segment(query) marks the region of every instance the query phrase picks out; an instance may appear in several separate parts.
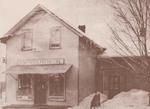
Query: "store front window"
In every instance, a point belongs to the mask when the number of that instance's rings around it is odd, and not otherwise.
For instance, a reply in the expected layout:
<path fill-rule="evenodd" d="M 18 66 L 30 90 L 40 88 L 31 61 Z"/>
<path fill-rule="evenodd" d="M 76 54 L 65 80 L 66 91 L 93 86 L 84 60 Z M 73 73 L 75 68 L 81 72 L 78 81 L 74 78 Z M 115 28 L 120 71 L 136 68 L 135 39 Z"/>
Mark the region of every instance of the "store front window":
<path fill-rule="evenodd" d="M 49 97 L 53 99 L 54 98 L 63 98 L 64 100 L 65 94 L 65 79 L 64 75 L 56 74 L 58 75 L 49 76 Z"/>
<path fill-rule="evenodd" d="M 32 97 L 32 80 L 31 75 L 23 74 L 19 75 L 18 76 L 18 84 L 17 97 L 21 99 L 31 99 Z"/>

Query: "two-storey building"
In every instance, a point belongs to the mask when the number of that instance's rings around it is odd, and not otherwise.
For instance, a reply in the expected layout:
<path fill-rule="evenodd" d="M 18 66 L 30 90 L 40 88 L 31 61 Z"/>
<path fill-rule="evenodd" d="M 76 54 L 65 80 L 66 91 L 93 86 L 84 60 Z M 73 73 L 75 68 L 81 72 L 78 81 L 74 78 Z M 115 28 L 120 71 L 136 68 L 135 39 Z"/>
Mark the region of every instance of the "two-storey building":
<path fill-rule="evenodd" d="M 44 7 L 40 5 L 38 5 L 28 14 L 21 20 L 7 33 L 1 38 L 0 37 L 1 42 L 6 44 L 6 58 L 7 62 L 6 66 L 7 68 L 5 72 L 6 74 L 6 103 L 12 105 L 9 107 L 16 106 L 20 106 L 24 105 L 28 106 L 39 105 L 57 105 L 70 106 L 78 104 L 83 98 L 94 92 L 95 92 L 96 56 L 102 53 L 105 49 L 101 47 L 95 43 L 86 36 L 84 32 L 72 26 L 56 15 Z M 81 30 L 85 27 L 80 26 Z"/>

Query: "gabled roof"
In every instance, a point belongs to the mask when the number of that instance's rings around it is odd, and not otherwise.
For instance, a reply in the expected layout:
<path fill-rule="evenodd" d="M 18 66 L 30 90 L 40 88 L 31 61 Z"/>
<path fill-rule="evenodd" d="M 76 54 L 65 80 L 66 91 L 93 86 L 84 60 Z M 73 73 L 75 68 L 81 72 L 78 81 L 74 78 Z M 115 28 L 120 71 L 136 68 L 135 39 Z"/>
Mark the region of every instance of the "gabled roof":
<path fill-rule="evenodd" d="M 14 26 L 2 37 L 1 36 L 0 40 L 2 43 L 6 43 L 9 38 L 13 37 L 13 33 L 16 31 L 22 26 L 34 15 L 38 12 L 38 11 L 43 10 L 46 12 L 62 24 L 70 30 L 82 38 L 86 39 L 88 41 L 92 44 L 94 45 L 94 47 L 98 49 L 102 52 L 106 49 L 100 46 L 92 40 L 88 38 L 86 34 L 76 27 L 70 24 L 62 19 L 52 12 L 48 10 L 48 9 L 43 6 L 39 4 L 40 5 L 38 5 L 33 9 L 32 10 L 32 11 L 25 16 Z"/>

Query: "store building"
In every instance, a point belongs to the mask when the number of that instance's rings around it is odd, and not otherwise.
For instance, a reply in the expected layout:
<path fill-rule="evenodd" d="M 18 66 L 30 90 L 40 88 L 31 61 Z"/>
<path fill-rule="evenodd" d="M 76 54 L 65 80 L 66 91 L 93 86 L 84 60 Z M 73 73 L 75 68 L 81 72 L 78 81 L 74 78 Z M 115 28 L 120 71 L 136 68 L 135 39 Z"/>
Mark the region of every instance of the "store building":
<path fill-rule="evenodd" d="M 85 34 L 85 26 L 80 26 L 80 29 L 74 27 L 70 25 L 62 19 L 44 7 L 40 5 L 38 5 L 28 14 L 21 20 L 10 30 L 0 39 L 2 43 L 6 44 L 6 99 L 6 103 L 10 105 L 6 108 L 22 107 L 24 106 L 32 108 L 36 105 L 59 106 L 71 106 L 76 105 L 85 97 L 92 93 L 96 90 L 95 84 L 96 68 L 96 57 L 104 52 L 105 49 L 101 47 L 88 38 Z"/>

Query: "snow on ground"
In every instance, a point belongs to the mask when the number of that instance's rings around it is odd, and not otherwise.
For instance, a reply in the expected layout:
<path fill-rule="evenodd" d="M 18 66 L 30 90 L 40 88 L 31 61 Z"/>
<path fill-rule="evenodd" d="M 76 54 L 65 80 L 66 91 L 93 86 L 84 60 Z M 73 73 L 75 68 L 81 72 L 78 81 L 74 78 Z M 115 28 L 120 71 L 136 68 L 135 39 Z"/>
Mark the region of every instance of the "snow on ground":
<path fill-rule="evenodd" d="M 82 100 L 78 106 L 75 106 L 67 109 L 90 109 L 90 105 L 93 98 L 95 94 L 94 92 L 93 94 L 89 95 L 89 96 Z M 100 102 L 102 103 L 107 100 L 107 96 L 99 92 L 97 93 L 100 93 L 100 98 L 101 96 Z"/>
<path fill-rule="evenodd" d="M 148 92 L 141 90 L 137 89 L 133 89 L 127 92 L 122 92 L 119 94 L 113 97 L 112 99 L 108 100 L 107 99 L 107 97 L 105 95 L 101 94 L 101 104 L 102 102 L 101 106 L 96 108 L 97 109 L 150 109 L 150 106 L 148 106 L 149 99 Z M 71 108 L 67 108 L 70 109 L 90 109 L 90 103 L 92 99 L 94 96 L 94 94 L 91 94 L 91 95 L 85 98 L 79 105 L 80 106 L 75 106 Z M 107 101 L 105 101 L 106 99 Z"/>
<path fill-rule="evenodd" d="M 113 98 L 104 103 L 99 107 L 97 108 L 100 109 L 150 109 L 150 107 L 148 105 L 149 98 L 148 96 L 148 92 L 141 90 L 135 89 L 133 89 L 127 92 L 121 92 L 121 93 L 117 95 Z"/>
<path fill-rule="evenodd" d="M 1 108 L 5 105 L 4 101 L 0 100 L 0 109 L 3 109 Z"/>

